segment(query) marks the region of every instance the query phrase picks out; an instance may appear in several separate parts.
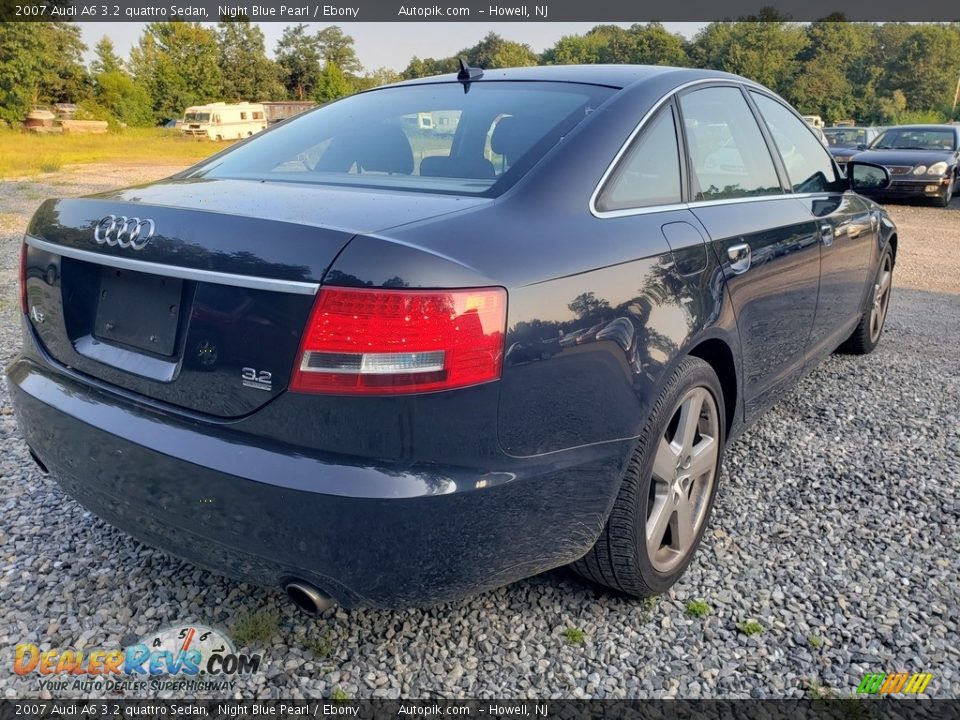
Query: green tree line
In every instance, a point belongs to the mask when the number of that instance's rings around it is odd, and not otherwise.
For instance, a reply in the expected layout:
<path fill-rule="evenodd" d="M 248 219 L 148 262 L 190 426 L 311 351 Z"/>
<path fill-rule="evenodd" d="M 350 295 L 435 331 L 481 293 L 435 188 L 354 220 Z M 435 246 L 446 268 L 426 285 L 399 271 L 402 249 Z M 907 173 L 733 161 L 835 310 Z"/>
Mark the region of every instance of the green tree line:
<path fill-rule="evenodd" d="M 0 119 L 19 122 L 33 105 L 60 102 L 79 102 L 83 115 L 131 125 L 149 125 L 180 116 L 186 106 L 215 101 L 306 99 L 324 103 L 363 89 L 399 80 L 456 71 L 458 56 L 482 68 L 585 63 L 630 63 L 705 67 L 736 73 L 770 86 L 806 114 L 818 114 L 830 121 L 851 118 L 860 122 L 888 124 L 911 121 L 942 121 L 950 114 L 960 69 L 960 23 L 915 24 L 897 23 L 850 23 L 837 16 L 802 25 L 768 12 L 739 21 L 709 23 L 689 40 L 654 22 L 629 26 L 599 25 L 583 34 L 565 36 L 538 55 L 527 45 L 489 33 L 476 44 L 446 58 L 414 57 L 400 74 L 385 68 L 366 71 L 356 54 L 353 38 L 334 25 L 313 33 L 307 25 L 287 26 L 269 58 L 262 29 L 241 17 L 209 27 L 189 22 L 148 23 L 128 59 L 121 59 L 107 36 L 98 42 L 89 68 L 82 62 L 86 50 L 77 25 L 68 22 L 0 23 Z"/>

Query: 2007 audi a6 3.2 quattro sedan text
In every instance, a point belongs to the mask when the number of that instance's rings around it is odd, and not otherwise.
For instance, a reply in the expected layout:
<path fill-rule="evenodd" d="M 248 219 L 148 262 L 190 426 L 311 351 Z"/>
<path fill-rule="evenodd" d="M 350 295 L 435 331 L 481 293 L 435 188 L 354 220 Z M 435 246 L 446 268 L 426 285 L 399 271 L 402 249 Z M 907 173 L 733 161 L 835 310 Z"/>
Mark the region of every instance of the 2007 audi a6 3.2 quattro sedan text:
<path fill-rule="evenodd" d="M 329 605 L 422 606 L 454 599 L 567 564 L 598 583 L 638 596 L 662 592 L 681 576 L 701 539 L 716 493 L 724 445 L 834 349 L 867 354 L 881 338 L 898 238 L 885 211 L 853 190 L 891 182 L 883 167 L 851 163 L 848 178 L 796 112 L 764 87 L 739 77 L 711 71 L 629 66 L 547 67 L 483 72 L 466 66 L 458 73 L 363 92 L 290 120 L 166 180 L 139 187 L 43 203 L 28 227 L 22 258 L 23 351 L 6 371 L 20 427 L 35 458 L 86 508 L 146 543 L 236 578 L 284 588 L 307 611 Z"/>

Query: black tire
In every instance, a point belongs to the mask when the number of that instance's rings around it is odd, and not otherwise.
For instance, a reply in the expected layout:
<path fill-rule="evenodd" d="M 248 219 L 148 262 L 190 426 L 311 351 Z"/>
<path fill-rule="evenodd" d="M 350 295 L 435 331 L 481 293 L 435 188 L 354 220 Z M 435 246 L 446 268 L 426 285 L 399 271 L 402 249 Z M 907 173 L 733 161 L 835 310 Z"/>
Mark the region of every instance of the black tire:
<path fill-rule="evenodd" d="M 887 247 L 882 254 L 874 282 L 867 299 L 867 305 L 863 310 L 859 323 L 849 338 L 836 351 L 844 354 L 863 355 L 868 354 L 876 348 L 881 338 L 892 292 L 892 276 L 894 268 L 893 258 L 891 249 Z M 878 286 L 885 272 L 890 272 L 890 277 L 885 297 L 882 301 L 882 307 L 878 308 L 875 303 Z M 875 314 L 879 309 L 882 313 L 879 322 L 879 330 L 874 333 L 873 326 Z"/>
<path fill-rule="evenodd" d="M 722 388 L 715 372 L 709 364 L 699 358 L 687 357 L 681 361 L 661 392 L 645 425 L 621 482 L 621 487 L 605 526 L 594 546 L 586 555 L 572 564 L 573 570 L 586 579 L 632 596 L 643 597 L 663 593 L 680 578 L 696 551 L 709 520 L 717 489 L 726 431 Z M 717 450 L 710 487 L 703 491 L 702 519 L 693 528 L 693 541 L 682 557 L 677 553 L 675 566 L 666 571 L 657 570 L 648 552 L 646 539 L 648 519 L 656 501 L 651 495 L 664 484 L 654 478 L 654 461 L 662 439 L 677 428 L 681 401 L 699 388 L 705 389 L 714 402 Z"/>
<path fill-rule="evenodd" d="M 953 185 L 951 184 L 945 192 L 944 196 L 938 199 L 938 203 L 940 207 L 947 208 L 950 204 L 952 200 L 953 196 Z"/>

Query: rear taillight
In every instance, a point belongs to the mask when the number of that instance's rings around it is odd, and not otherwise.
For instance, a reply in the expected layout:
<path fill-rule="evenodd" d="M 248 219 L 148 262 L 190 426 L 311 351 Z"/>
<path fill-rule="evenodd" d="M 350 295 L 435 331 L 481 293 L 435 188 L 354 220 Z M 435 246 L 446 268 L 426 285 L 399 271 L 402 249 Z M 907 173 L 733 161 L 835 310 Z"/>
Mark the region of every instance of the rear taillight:
<path fill-rule="evenodd" d="M 290 385 L 293 391 L 338 394 L 395 394 L 447 390 L 495 380 L 500 377 L 506 318 L 506 292 L 501 288 L 417 291 L 384 289 L 325 288 L 320 290 L 305 331 Z"/>
<path fill-rule="evenodd" d="M 19 274 L 19 282 L 21 309 L 23 314 L 27 314 L 28 308 L 26 282 L 26 272 L 28 245 L 24 242 L 21 247 Z"/>

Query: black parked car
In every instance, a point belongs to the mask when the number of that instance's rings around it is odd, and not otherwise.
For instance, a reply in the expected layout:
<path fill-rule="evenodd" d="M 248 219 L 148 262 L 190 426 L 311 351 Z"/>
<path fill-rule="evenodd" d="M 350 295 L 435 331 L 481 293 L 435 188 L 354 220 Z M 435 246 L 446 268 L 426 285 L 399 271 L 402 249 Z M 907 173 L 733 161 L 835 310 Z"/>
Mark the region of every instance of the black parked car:
<path fill-rule="evenodd" d="M 892 176 L 892 182 L 888 187 L 862 191 L 878 199 L 932 199 L 942 207 L 948 207 L 955 193 L 960 192 L 960 125 L 913 125 L 893 127 L 884 131 L 867 150 L 854 156 L 855 160 L 884 165 Z"/>
<path fill-rule="evenodd" d="M 842 166 L 876 139 L 881 131 L 873 127 L 838 126 L 824 128 L 823 132 L 826 139 L 828 149 L 836 161 Z"/>
<path fill-rule="evenodd" d="M 795 110 L 764 87 L 728 73 L 660 67 L 587 66 L 463 72 L 364 92 L 292 119 L 162 182 L 83 198 L 46 201 L 29 224 L 22 260 L 24 349 L 6 372 L 20 426 L 35 459 L 87 508 L 143 541 L 224 573 L 285 589 L 302 608 L 315 611 L 331 598 L 348 605 L 410 606 L 443 602 L 569 563 L 589 579 L 635 595 L 662 592 L 677 580 L 693 557 L 714 503 L 724 446 L 835 348 L 868 354 L 880 339 L 890 296 L 898 233 L 883 209 L 850 190 L 890 182 L 883 168 L 853 162 L 849 181 Z M 448 120 L 442 133 L 408 120 L 435 114 Z"/>

